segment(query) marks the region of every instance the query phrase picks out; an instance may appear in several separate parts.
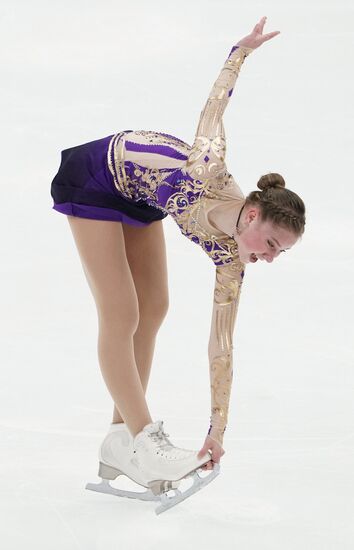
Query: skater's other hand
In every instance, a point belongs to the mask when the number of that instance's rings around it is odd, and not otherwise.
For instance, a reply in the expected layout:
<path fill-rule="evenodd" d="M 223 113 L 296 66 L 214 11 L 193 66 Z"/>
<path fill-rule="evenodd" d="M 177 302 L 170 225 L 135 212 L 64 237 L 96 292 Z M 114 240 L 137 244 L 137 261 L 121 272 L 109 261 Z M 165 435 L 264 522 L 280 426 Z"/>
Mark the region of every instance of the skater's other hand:
<path fill-rule="evenodd" d="M 263 30 L 267 17 L 265 16 L 260 19 L 260 20 L 255 26 L 251 33 L 239 41 L 237 45 L 251 48 L 255 49 L 264 43 L 264 42 L 269 40 L 279 34 L 280 34 L 280 31 L 274 31 L 263 35 Z"/>
<path fill-rule="evenodd" d="M 210 452 L 212 456 L 212 460 L 207 463 L 201 467 L 204 470 L 209 470 L 213 469 L 213 463 L 219 463 L 221 458 L 225 453 L 225 452 L 221 445 L 216 441 L 208 436 L 207 436 L 205 440 L 204 444 L 202 448 L 199 452 L 197 456 L 198 459 L 202 458 L 202 456 Z"/>

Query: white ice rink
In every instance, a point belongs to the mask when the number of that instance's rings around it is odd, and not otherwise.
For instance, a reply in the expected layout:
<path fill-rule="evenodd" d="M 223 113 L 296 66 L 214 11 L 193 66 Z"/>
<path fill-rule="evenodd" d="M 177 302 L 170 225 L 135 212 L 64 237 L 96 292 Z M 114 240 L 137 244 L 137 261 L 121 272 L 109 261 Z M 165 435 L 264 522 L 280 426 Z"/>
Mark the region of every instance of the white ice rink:
<path fill-rule="evenodd" d="M 354 423 L 353 282 L 354 278 L 353 89 L 353 2 L 349 0 L 187 1 L 2 0 L 0 13 L 1 101 L 1 240 L 0 489 L 0 547 L 7 550 L 190 550 L 352 550 L 354 546 Z M 264 32 L 282 31 L 246 58 L 224 118 L 227 140 L 227 167 L 246 194 L 255 189 L 259 176 L 270 171 L 282 173 L 289 188 L 301 195 L 307 207 L 306 231 L 301 241 L 271 264 L 264 262 L 247 266 L 234 337 L 234 380 L 220 475 L 208 487 L 159 517 L 154 514 L 155 504 L 121 499 L 84 490 L 86 483 L 99 481 L 97 451 L 112 419 L 113 404 L 100 372 L 97 356 L 97 315 L 66 217 L 51 209 L 50 183 L 59 167 L 61 150 L 130 128 L 168 132 L 192 144 L 199 114 L 232 46 L 249 32 L 264 14 L 268 17 Z M 208 428 L 210 411 L 209 372 L 207 349 L 214 284 L 214 265 L 201 249 L 183 237 L 172 219 L 164 220 L 169 269 L 170 310 L 159 332 L 147 397 L 152 419 L 164 419 L 165 428 L 176 445 L 200 450 Z M 123 478 L 116 486 L 134 488 Z"/>

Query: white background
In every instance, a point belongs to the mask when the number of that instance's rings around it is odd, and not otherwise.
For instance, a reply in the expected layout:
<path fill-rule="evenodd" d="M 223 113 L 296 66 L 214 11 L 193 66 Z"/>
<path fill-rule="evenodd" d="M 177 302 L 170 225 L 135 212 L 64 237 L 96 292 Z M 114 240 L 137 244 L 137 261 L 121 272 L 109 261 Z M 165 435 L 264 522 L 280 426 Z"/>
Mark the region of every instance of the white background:
<path fill-rule="evenodd" d="M 58 2 L 2 0 L 0 11 L 1 101 L 1 306 L 0 435 L 0 543 L 5 549 L 65 550 L 179 548 L 263 550 L 348 550 L 354 546 L 354 464 L 353 275 L 353 56 L 353 4 L 350 0 L 192 1 L 62 0 Z M 232 46 L 250 31 L 263 15 L 269 16 L 264 32 L 282 32 L 247 57 L 224 118 L 228 144 L 227 167 L 246 194 L 255 189 L 259 176 L 270 171 L 282 173 L 289 188 L 301 195 L 307 207 L 306 231 L 301 242 L 270 265 L 265 262 L 247 266 L 234 337 L 234 382 L 220 475 L 210 486 L 161 516 L 155 516 L 153 503 L 125 500 L 84 490 L 87 481 L 97 481 L 97 451 L 112 418 L 112 402 L 98 367 L 96 311 L 65 216 L 52 210 L 50 184 L 60 164 L 60 150 L 128 129 L 166 131 L 192 144 L 199 114 Z M 210 414 L 209 375 L 207 351 L 214 280 L 214 265 L 199 247 L 182 237 L 172 219 L 164 220 L 168 252 L 170 311 L 159 332 L 147 399 L 153 419 L 164 419 L 166 430 L 177 445 L 199 449 L 204 441 Z"/>

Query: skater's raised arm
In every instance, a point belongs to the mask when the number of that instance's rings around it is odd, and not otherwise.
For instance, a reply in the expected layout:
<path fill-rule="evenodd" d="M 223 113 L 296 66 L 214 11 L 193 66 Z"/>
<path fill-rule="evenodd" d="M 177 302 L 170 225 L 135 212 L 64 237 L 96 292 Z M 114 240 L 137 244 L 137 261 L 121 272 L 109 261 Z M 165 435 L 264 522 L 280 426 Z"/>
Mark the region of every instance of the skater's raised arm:
<path fill-rule="evenodd" d="M 215 82 L 204 107 L 201 113 L 195 137 L 194 143 L 190 152 L 186 165 L 188 172 L 193 178 L 205 181 L 215 177 L 220 174 L 222 175 L 225 169 L 225 159 L 226 147 L 225 136 L 222 117 L 232 92 L 242 64 L 245 58 L 254 49 L 243 46 L 237 45 L 231 49 L 230 54 L 226 60 L 219 76 Z"/>
<path fill-rule="evenodd" d="M 215 82 L 200 117 L 193 145 L 186 164 L 186 168 L 191 176 L 202 181 L 214 183 L 213 179 L 218 176 L 222 177 L 225 172 L 225 165 L 226 143 L 222 117 L 231 95 L 241 67 L 245 59 L 252 51 L 260 46 L 265 42 L 278 35 L 279 31 L 262 34 L 267 17 L 262 17 L 249 34 L 237 42 L 232 48 L 219 76 Z"/>
<path fill-rule="evenodd" d="M 228 413 L 233 373 L 233 335 L 244 271 L 244 264 L 239 263 L 240 267 L 235 270 L 235 265 L 217 267 L 216 271 L 212 317 L 208 351 L 209 359 L 211 396 L 211 410 L 210 427 L 208 435 L 222 446 L 224 433 L 228 420 Z"/>

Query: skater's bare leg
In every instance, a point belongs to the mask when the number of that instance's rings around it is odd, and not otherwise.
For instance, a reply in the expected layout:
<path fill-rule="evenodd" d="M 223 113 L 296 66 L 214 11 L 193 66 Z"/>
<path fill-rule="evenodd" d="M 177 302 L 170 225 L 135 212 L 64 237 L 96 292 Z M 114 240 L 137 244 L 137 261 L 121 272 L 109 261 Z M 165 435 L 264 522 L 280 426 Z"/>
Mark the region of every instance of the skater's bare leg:
<path fill-rule="evenodd" d="M 145 227 L 137 227 L 122 223 L 125 242 L 126 254 L 133 278 L 138 298 L 139 310 L 139 322 L 138 327 L 133 337 L 135 359 L 144 392 L 146 392 L 151 369 L 157 333 L 168 310 L 168 284 L 166 250 L 162 221 L 156 221 Z M 122 416 L 114 405 L 113 416 L 113 423 L 123 422 Z"/>
<path fill-rule="evenodd" d="M 135 361 L 133 336 L 139 324 L 139 310 L 136 290 L 126 255 L 122 224 L 118 222 L 100 221 L 68 216 L 69 222 L 87 280 L 95 301 L 99 324 L 98 347 L 98 356 L 102 374 L 108 389 L 130 432 L 134 436 L 141 431 L 144 426 L 152 421 L 147 405 L 143 388 Z"/>

